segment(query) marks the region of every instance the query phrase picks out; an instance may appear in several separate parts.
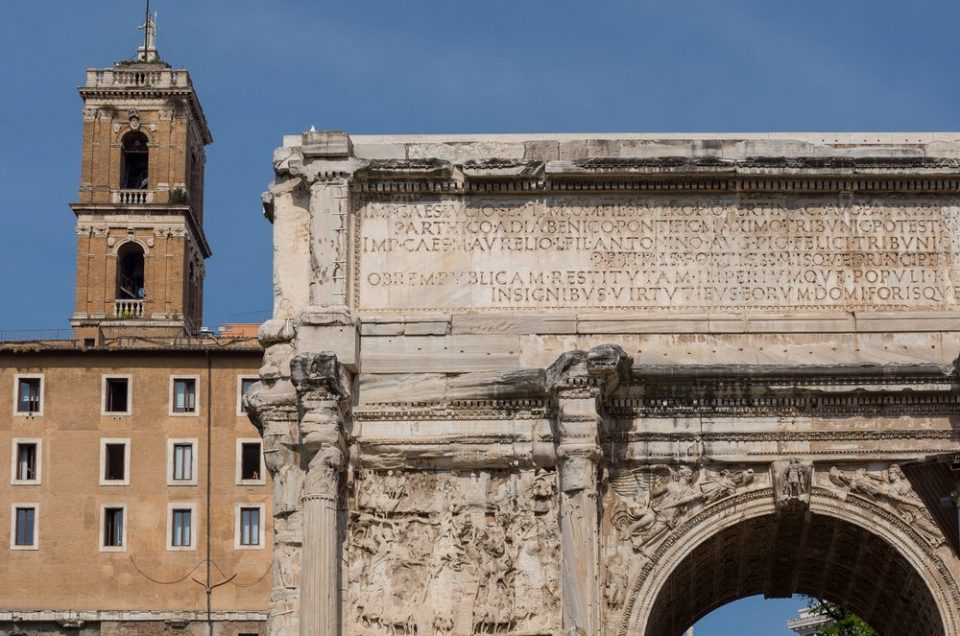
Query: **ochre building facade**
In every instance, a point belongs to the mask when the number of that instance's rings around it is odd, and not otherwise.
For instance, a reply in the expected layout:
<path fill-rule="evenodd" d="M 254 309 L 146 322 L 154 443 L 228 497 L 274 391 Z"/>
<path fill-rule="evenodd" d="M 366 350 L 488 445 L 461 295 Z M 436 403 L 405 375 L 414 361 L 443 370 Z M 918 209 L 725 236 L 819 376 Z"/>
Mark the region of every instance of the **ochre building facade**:
<path fill-rule="evenodd" d="M 162 63 L 152 45 L 153 25 L 149 23 L 150 44 L 140 51 L 138 59 L 88 71 L 80 93 L 84 103 L 81 185 L 77 201 L 70 206 L 77 216 L 76 308 L 71 339 L 0 342 L 0 526 L 7 535 L 0 559 L 0 633 L 125 634 L 262 634 L 268 607 L 272 558 L 272 481 L 264 466 L 261 442 L 241 403 L 241 393 L 255 381 L 263 353 L 247 325 L 216 332 L 202 330 L 204 261 L 210 254 L 203 228 L 203 147 L 213 141 L 188 72 Z"/>
<path fill-rule="evenodd" d="M 247 396 L 275 483 L 273 580 L 268 630 L 277 636 L 455 634 L 676 636 L 717 606 L 745 596 L 804 593 L 834 601 L 866 618 L 881 634 L 960 635 L 960 561 L 950 459 L 957 450 L 960 271 L 960 136 L 947 134 L 361 136 L 314 131 L 286 138 L 274 156 L 276 179 L 263 199 L 275 242 L 275 315 L 259 332 L 265 355 L 260 381 Z"/>

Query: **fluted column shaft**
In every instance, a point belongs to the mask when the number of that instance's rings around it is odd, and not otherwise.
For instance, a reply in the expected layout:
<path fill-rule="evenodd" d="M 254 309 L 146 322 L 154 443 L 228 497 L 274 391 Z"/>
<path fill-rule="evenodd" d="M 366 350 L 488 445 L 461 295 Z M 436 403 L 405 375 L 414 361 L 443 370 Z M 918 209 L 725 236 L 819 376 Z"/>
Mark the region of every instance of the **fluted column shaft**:
<path fill-rule="evenodd" d="M 304 479 L 302 500 L 303 518 L 303 538 L 301 570 L 299 635 L 304 636 L 338 636 L 341 632 L 340 569 L 339 506 L 342 473 L 346 463 L 347 450 L 343 432 L 345 419 L 349 416 L 349 395 L 350 377 L 331 352 L 298 354 L 291 362 L 291 375 L 299 397 L 301 453 L 308 462 Z"/>
<path fill-rule="evenodd" d="M 301 607 L 300 636 L 336 636 L 340 633 L 339 582 L 338 515 L 337 492 L 339 488 L 339 476 L 337 472 L 332 472 L 332 482 L 327 484 L 328 492 L 305 494 L 303 504 L 304 539 L 302 552 L 301 577 Z"/>

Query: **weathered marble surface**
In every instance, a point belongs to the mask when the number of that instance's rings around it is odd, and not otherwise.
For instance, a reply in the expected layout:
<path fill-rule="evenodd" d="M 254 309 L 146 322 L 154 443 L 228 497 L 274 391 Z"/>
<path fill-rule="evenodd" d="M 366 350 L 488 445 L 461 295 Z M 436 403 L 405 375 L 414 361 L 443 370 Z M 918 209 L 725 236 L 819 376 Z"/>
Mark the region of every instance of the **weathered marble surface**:
<path fill-rule="evenodd" d="M 334 131 L 288 137 L 274 155 L 277 179 L 263 199 L 275 228 L 275 316 L 260 331 L 266 350 L 260 383 L 247 397 L 275 482 L 275 564 L 270 631 L 277 635 L 511 634 L 672 636 L 714 606 L 749 593 L 782 596 L 797 592 L 826 595 L 867 616 L 882 633 L 960 634 L 960 563 L 942 521 L 956 510 L 944 510 L 933 484 L 910 481 L 960 448 L 960 382 L 954 364 L 960 352 L 960 135 L 714 135 L 354 137 Z"/>

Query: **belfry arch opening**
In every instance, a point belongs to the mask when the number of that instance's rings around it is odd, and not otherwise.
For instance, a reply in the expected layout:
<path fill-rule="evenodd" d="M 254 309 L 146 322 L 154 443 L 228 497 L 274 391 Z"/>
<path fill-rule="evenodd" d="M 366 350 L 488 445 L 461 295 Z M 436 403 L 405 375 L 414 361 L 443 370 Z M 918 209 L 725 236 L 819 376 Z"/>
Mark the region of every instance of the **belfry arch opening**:
<path fill-rule="evenodd" d="M 765 515 L 746 519 L 723 529 L 698 544 L 672 570 L 657 594 L 648 616 L 644 636 L 676 636 L 684 633 L 700 619 L 719 607 L 745 597 L 760 595 L 770 598 L 785 598 L 798 594 L 821 598 L 841 606 L 863 618 L 880 634 L 923 634 L 927 636 L 942 636 L 945 632 L 936 600 L 924 579 L 899 550 L 880 536 L 848 521 L 822 514 L 808 513 L 794 516 Z"/>
<path fill-rule="evenodd" d="M 131 241 L 122 245 L 117 252 L 117 267 L 116 290 L 115 298 L 119 300 L 140 300 L 146 297 L 145 280 L 145 268 L 144 249 L 138 243 Z"/>
<path fill-rule="evenodd" d="M 142 190 L 148 188 L 148 168 L 149 160 L 148 141 L 144 133 L 137 131 L 131 131 L 122 138 L 121 171 L 121 189 L 137 189 Z"/>

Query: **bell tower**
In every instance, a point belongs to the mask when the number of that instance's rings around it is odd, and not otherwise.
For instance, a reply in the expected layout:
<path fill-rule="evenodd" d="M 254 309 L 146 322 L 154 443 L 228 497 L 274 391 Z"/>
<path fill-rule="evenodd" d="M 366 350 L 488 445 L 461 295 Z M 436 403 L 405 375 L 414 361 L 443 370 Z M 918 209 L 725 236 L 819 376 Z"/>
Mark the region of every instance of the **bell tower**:
<path fill-rule="evenodd" d="M 93 344 L 107 339 L 137 336 L 175 337 L 196 334 L 201 326 L 205 259 L 211 254 L 203 229 L 203 197 L 205 146 L 213 141 L 188 70 L 173 68 L 159 57 L 155 44 L 156 20 L 148 12 L 143 26 L 144 38 L 135 59 L 116 62 L 112 68 L 87 69 L 85 85 L 78 89 L 84 105 L 81 180 L 77 202 L 70 205 L 77 218 L 77 264 L 75 312 L 71 321 L 75 338 Z"/>

